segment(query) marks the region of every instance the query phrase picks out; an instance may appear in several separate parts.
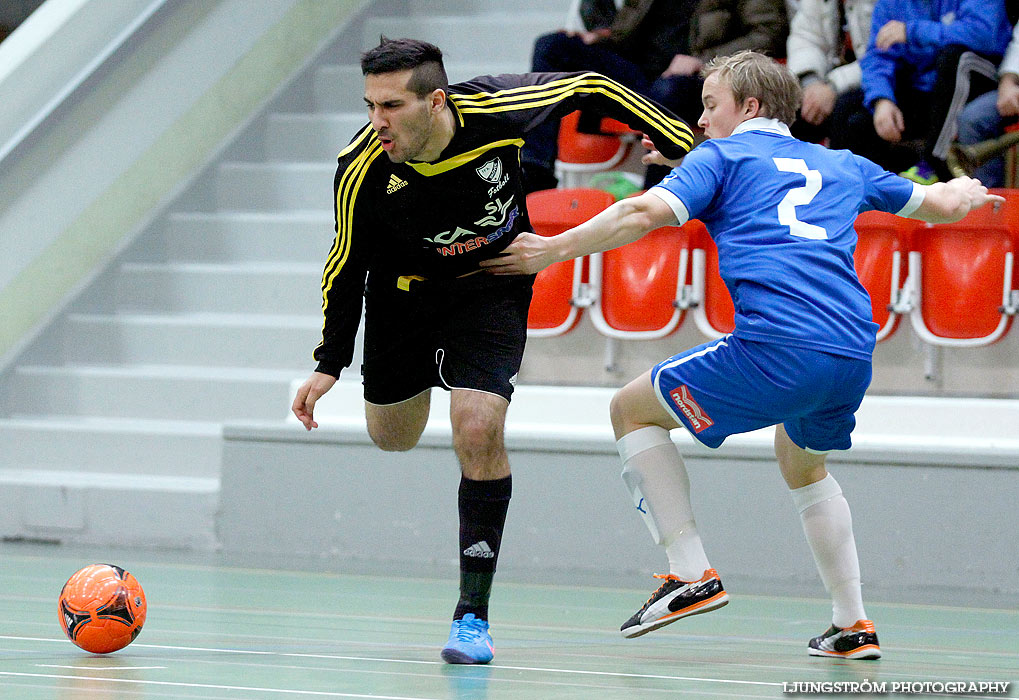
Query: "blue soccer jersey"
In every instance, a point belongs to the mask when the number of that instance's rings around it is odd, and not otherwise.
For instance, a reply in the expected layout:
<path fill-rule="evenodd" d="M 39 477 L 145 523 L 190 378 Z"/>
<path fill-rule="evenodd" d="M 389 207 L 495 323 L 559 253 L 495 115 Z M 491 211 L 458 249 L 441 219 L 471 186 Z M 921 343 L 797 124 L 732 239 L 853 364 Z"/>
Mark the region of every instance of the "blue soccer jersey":
<path fill-rule="evenodd" d="M 868 360 L 873 352 L 877 327 L 873 322 L 869 296 L 856 275 L 853 256 L 857 240 L 853 224 L 858 213 L 874 209 L 906 216 L 914 212 L 923 200 L 923 188 L 847 151 L 835 151 L 792 138 L 786 125 L 774 120 L 758 118 L 741 123 L 730 137 L 706 141 L 692 151 L 672 173 L 649 191 L 670 205 L 681 225 L 691 218 L 702 220 L 718 247 L 721 274 L 735 305 L 735 335 L 742 339 L 803 347 Z"/>

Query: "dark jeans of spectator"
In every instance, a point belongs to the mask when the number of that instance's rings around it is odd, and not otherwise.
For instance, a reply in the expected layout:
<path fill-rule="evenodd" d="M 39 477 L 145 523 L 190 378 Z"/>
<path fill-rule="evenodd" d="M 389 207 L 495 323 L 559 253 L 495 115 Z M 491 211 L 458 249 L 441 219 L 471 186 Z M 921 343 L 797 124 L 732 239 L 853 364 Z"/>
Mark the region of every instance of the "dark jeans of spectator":
<path fill-rule="evenodd" d="M 808 142 L 822 144 L 830 135 L 831 115 L 820 124 L 815 125 L 805 121 L 798 111 L 796 120 L 790 127 L 792 135 L 796 138 Z"/>
<path fill-rule="evenodd" d="M 1002 117 L 997 108 L 998 91 L 994 90 L 981 95 L 970 102 L 961 113 L 958 122 L 958 143 L 969 147 L 983 142 L 1001 137 L 1005 132 L 1006 127 L 1016 123 L 1016 116 Z M 988 187 L 1005 187 L 1008 182 L 1006 175 L 1006 159 L 1003 153 L 990 158 L 970 172 L 970 176 L 980 180 L 982 184 Z"/>
<path fill-rule="evenodd" d="M 957 65 L 961 54 L 969 49 L 954 44 L 942 50 L 938 57 L 938 77 L 933 92 L 923 92 L 908 86 L 896 91 L 896 104 L 903 113 L 905 128 L 899 143 L 887 142 L 876 133 L 872 111 L 863 105 L 863 88 L 845 92 L 839 96 L 830 120 L 831 130 L 830 147 L 848 149 L 871 160 L 892 172 L 902 172 L 924 159 L 943 180 L 951 178 L 943 161 L 934 157 L 932 152 L 949 111 L 955 88 Z M 970 96 L 975 96 L 993 87 L 994 83 L 972 73 Z"/>
<path fill-rule="evenodd" d="M 832 125 L 829 145 L 833 149 L 847 149 L 872 161 L 892 172 L 901 172 L 916 164 L 923 156 L 927 134 L 930 130 L 932 95 L 928 93 L 917 91 L 910 88 L 899 90 L 896 95 L 896 102 L 903 114 L 905 125 L 900 141 L 895 143 L 886 141 L 876 133 L 873 113 L 863 105 L 863 88 L 858 88 L 846 92 L 838 97 L 830 120 Z"/>
<path fill-rule="evenodd" d="M 696 76 L 676 76 L 668 78 L 647 75 L 642 67 L 617 52 L 611 44 L 601 43 L 587 45 L 579 38 L 558 32 L 540 36 L 535 43 L 531 69 L 537 72 L 555 72 L 592 71 L 598 72 L 671 109 L 691 124 L 695 124 L 701 111 L 700 94 L 701 79 Z M 555 186 L 554 167 L 557 150 L 559 123 L 555 120 L 549 120 L 528 132 L 521 156 L 527 192 Z M 657 183 L 669 170 L 665 170 L 652 184 Z"/>
<path fill-rule="evenodd" d="M 842 122 L 847 115 L 846 110 L 852 106 L 859 106 L 862 102 L 862 91 L 856 88 L 852 88 L 846 93 L 836 95 L 836 102 L 850 91 L 854 95 L 850 98 L 845 98 L 840 105 L 836 104 L 826 119 L 819 124 L 811 124 L 804 119 L 798 109 L 797 118 L 790 127 L 791 133 L 795 138 L 812 143 L 825 144 L 832 135 L 832 127 L 835 122 Z"/>

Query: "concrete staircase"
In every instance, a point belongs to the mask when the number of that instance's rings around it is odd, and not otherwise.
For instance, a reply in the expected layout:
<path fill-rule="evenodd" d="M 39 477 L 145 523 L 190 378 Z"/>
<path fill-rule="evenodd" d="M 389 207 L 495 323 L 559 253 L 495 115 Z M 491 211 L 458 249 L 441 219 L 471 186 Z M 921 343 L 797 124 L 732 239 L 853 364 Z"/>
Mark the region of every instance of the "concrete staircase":
<path fill-rule="evenodd" d="M 288 414 L 291 380 L 308 375 L 321 326 L 319 280 L 332 237 L 331 185 L 336 154 L 366 120 L 361 103 L 363 81 L 353 51 L 376 45 L 379 35 L 416 37 L 436 42 L 445 52 L 452 81 L 486 73 L 526 71 L 534 37 L 562 25 L 569 0 L 383 0 L 290 85 L 187 190 L 69 305 L 0 378 L 0 537 L 71 542 L 216 549 L 223 422 L 250 420 L 281 420 Z M 358 381 L 356 368 L 344 379 Z"/>

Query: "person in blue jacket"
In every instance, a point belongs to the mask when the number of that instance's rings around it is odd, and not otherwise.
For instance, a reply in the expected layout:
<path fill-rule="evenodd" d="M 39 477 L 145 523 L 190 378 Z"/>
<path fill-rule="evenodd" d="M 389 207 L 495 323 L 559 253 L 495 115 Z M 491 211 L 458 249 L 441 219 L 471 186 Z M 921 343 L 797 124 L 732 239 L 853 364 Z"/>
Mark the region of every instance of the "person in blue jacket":
<path fill-rule="evenodd" d="M 942 128 L 953 129 L 955 119 L 965 100 L 953 111 L 952 104 L 960 56 L 972 52 L 996 65 L 1007 47 L 1011 31 L 1004 0 L 878 0 L 874 8 L 870 42 L 861 63 L 862 89 L 842 96 L 835 108 L 830 146 L 837 149 L 847 148 L 891 170 L 923 184 L 950 178 L 943 160 L 945 153 L 934 151 Z M 995 88 L 994 81 L 972 79 L 970 95 Z"/>
<path fill-rule="evenodd" d="M 735 303 L 734 333 L 670 357 L 619 390 L 611 402 L 610 412 L 627 488 L 656 542 L 665 548 L 671 570 L 660 587 L 620 629 L 625 638 L 637 637 L 682 618 L 723 607 L 729 597 L 705 553 L 692 511 L 688 473 L 668 431 L 683 426 L 697 442 L 715 449 L 730 435 L 775 425 L 775 452 L 822 580 L 832 598 L 832 625 L 808 642 L 808 654 L 845 659 L 873 659 L 881 657 L 876 631 L 863 606 L 859 565 L 849 506 L 836 479 L 826 470 L 826 453 L 850 448 L 855 412 L 870 381 L 876 329 L 868 296 L 854 271 L 855 221 L 859 212 L 874 209 L 931 222 L 958 221 L 976 206 L 1005 201 L 968 176 L 927 186 L 900 178 L 858 155 L 796 140 L 788 131 L 801 99 L 800 85 L 788 69 L 759 53 L 743 52 L 712 60 L 704 69 L 702 129 L 709 139 L 691 151 L 663 181 L 640 196 L 619 201 L 585 223 L 551 238 L 523 232 L 498 256 L 480 264 L 494 274 L 535 273 L 553 263 L 625 245 L 662 226 L 701 219 L 718 247 L 721 274 Z M 645 158 L 665 164 L 654 151 Z"/>

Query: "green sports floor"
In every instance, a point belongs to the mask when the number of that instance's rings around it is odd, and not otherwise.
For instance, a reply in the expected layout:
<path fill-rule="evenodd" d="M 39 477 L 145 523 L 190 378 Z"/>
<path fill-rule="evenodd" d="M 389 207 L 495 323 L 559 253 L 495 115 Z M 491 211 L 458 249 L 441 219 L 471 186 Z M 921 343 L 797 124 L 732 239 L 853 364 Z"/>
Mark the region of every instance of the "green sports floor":
<path fill-rule="evenodd" d="M 883 682 L 889 698 L 894 683 L 1011 681 L 1007 693 L 977 692 L 961 695 L 911 693 L 902 697 L 1019 697 L 1019 612 L 1007 600 L 992 607 L 953 607 L 867 602 L 882 642 L 883 660 L 851 662 L 807 656 L 805 640 L 823 630 L 829 611 L 827 600 L 745 594 L 731 588 L 732 603 L 717 612 L 691 618 L 635 640 L 623 640 L 616 630 L 654 588 L 651 579 L 645 588 L 622 589 L 497 582 L 492 607 L 496 660 L 486 667 L 445 666 L 438 658 L 456 593 L 456 581 L 404 576 L 359 576 L 288 569 L 247 568 L 191 558 L 184 554 L 93 550 L 5 543 L 0 546 L 0 698 L 19 700 L 90 700 L 160 698 L 250 699 L 271 698 L 527 699 L 790 698 L 816 695 L 787 692 L 795 682 Z M 98 562 L 119 564 L 137 576 L 148 595 L 148 618 L 141 636 L 126 649 L 108 656 L 91 656 L 64 639 L 57 616 L 57 595 L 65 580 L 81 566 Z"/>

